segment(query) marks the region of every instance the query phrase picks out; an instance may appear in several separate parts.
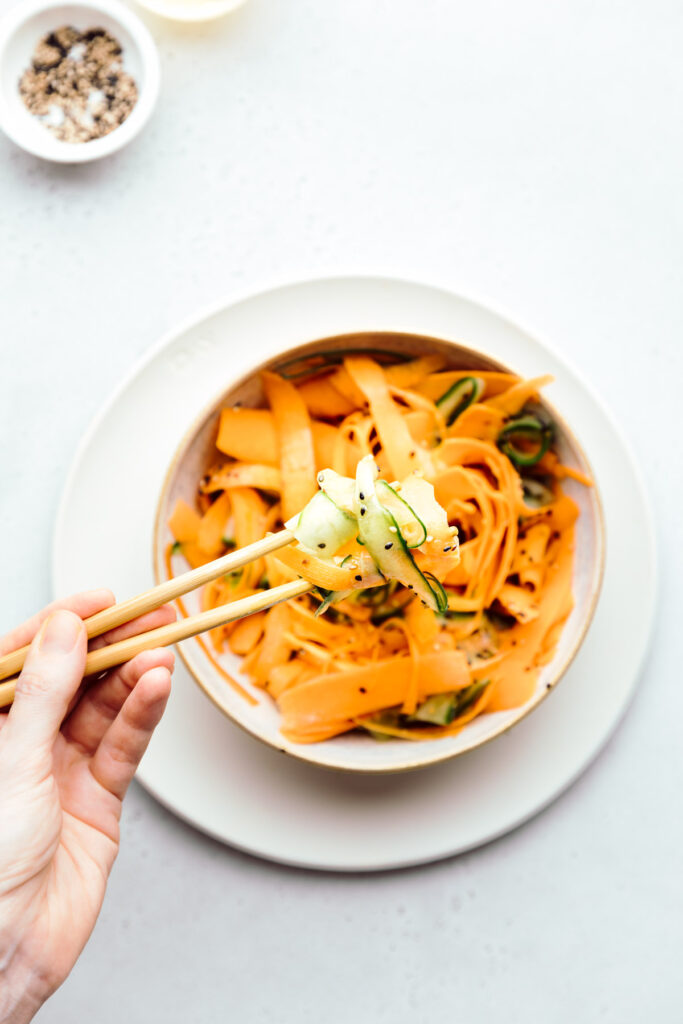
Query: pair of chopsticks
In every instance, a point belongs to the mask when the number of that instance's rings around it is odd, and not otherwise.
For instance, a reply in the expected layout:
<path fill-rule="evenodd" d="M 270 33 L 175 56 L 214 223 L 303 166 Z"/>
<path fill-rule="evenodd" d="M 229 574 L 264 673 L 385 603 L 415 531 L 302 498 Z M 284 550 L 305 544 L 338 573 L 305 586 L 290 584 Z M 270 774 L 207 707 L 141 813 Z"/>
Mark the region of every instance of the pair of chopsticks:
<path fill-rule="evenodd" d="M 142 651 L 173 644 L 214 628 L 258 612 L 310 591 L 313 585 L 301 578 L 272 589 L 217 607 L 92 651 L 86 656 L 85 675 L 92 675 L 128 661 Z M 153 610 L 223 575 L 233 571 L 290 543 L 295 539 L 292 531 L 285 529 L 156 586 L 150 590 L 98 612 L 84 621 L 88 637 L 92 638 Z M 0 658 L 0 686 L 0 708 L 12 704 L 17 678 L 7 678 L 21 672 L 29 649 L 28 645 Z"/>

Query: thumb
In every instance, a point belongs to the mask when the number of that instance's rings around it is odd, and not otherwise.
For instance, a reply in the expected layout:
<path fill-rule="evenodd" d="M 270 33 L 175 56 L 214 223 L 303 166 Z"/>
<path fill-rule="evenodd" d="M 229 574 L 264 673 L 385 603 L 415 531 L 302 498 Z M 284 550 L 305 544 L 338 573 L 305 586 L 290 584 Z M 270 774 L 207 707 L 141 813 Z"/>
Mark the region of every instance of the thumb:
<path fill-rule="evenodd" d="M 17 681 L 15 697 L 4 733 L 7 742 L 20 744 L 22 748 L 27 750 L 52 746 L 72 698 L 82 681 L 87 647 L 86 632 L 81 619 L 71 611 L 57 610 L 45 621 L 33 641 L 23 669 Z"/>

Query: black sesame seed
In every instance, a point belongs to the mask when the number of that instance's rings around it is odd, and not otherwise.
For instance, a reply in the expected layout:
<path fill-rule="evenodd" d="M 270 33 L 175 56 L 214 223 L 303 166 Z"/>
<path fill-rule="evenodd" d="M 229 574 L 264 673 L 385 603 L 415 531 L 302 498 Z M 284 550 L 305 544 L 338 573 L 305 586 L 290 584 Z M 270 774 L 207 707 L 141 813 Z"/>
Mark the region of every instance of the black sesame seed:
<path fill-rule="evenodd" d="M 390 550 L 393 546 L 393 542 L 389 542 L 385 544 L 385 550 Z"/>
<path fill-rule="evenodd" d="M 320 542 L 318 545 L 319 549 L 323 549 L 326 547 L 326 543 L 324 542 Z"/>
<path fill-rule="evenodd" d="M 367 693 L 367 689 L 366 688 L 361 686 L 360 688 L 359 686 L 359 692 L 363 693 L 363 694 Z"/>
<path fill-rule="evenodd" d="M 356 581 L 361 582 L 362 580 L 362 576 L 360 575 L 356 575 L 355 578 Z"/>
<path fill-rule="evenodd" d="M 364 500 L 364 495 L 361 491 L 359 494 L 359 497 L 361 501 Z"/>
<path fill-rule="evenodd" d="M 360 515 L 363 516 L 364 516 L 366 512 L 366 508 L 365 507 L 361 507 L 360 510 Z"/>

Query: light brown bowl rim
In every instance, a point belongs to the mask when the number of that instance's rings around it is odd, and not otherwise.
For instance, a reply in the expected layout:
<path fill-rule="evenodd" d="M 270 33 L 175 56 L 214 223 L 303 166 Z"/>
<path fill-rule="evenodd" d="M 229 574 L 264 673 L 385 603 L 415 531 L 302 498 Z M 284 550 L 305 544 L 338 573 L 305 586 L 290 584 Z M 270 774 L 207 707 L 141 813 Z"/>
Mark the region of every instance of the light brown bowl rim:
<path fill-rule="evenodd" d="M 327 764 L 305 755 L 305 751 L 312 749 L 316 744 L 301 744 L 301 754 L 295 749 L 284 747 L 252 729 L 232 715 L 203 681 L 200 674 L 192 665 L 179 643 L 176 650 L 192 678 L 202 691 L 230 722 L 267 746 L 307 764 L 328 770 L 351 774 L 397 774 L 438 765 L 481 748 L 506 733 L 533 712 L 558 685 L 575 659 L 592 624 L 603 584 L 605 567 L 606 535 L 603 503 L 598 483 L 584 449 L 565 420 L 544 396 L 541 403 L 551 414 L 554 423 L 558 424 L 589 471 L 597 514 L 596 546 L 597 554 L 590 597 L 584 622 L 573 646 L 551 680 L 528 702 L 521 706 L 517 715 L 483 738 L 464 747 L 427 760 L 414 760 L 386 767 L 365 766 L 361 767 Z M 379 335 L 422 340 L 461 349 L 476 359 L 487 361 L 495 367 L 495 371 L 507 373 L 523 378 L 522 374 L 484 352 L 462 342 L 421 333 L 374 329 L 369 331 L 346 332 L 304 341 L 281 352 L 266 357 L 218 393 L 202 407 L 180 439 L 164 477 L 157 502 L 153 532 L 153 572 L 157 585 L 166 579 L 165 565 L 161 555 L 161 531 L 166 524 L 162 519 L 165 503 L 173 476 L 195 435 L 225 394 L 240 387 L 263 370 L 296 360 L 296 353 L 313 345 L 321 345 L 347 338 L 369 337 Z M 347 350 L 360 352 L 369 350 L 367 346 Z"/>

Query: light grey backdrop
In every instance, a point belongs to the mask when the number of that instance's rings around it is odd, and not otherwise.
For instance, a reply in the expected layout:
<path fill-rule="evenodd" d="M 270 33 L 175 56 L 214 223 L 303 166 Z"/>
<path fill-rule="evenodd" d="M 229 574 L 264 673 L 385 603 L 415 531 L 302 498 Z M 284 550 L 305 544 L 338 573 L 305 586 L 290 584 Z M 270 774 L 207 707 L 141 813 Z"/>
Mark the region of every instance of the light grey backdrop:
<path fill-rule="evenodd" d="M 123 847 L 95 935 L 69 981 L 38 1017 L 45 1024 L 195 1021 L 288 1024 L 491 1022 L 680 1022 L 679 975 L 683 922 L 681 792 L 683 700 L 677 639 L 681 605 L 681 337 L 683 12 L 678 0 L 618 4 L 604 0 L 480 0 L 250 0 L 239 14 L 205 27 L 180 27 L 146 16 L 162 53 L 163 86 L 159 107 L 143 136 L 127 150 L 98 165 L 69 168 L 42 164 L 0 138 L 0 422 L 0 512 L 3 543 L 0 627 L 9 626 L 48 600 L 52 522 L 67 467 L 87 423 L 132 364 L 163 332 L 203 304 L 278 280 L 340 270 L 386 272 L 433 281 L 494 302 L 569 355 L 613 409 L 641 462 L 656 509 L 663 560 L 660 616 L 649 663 L 632 710 L 599 760 L 561 800 L 523 829 L 479 851 L 436 866 L 383 876 L 324 876 L 277 868 L 232 852 L 184 826 L 134 786 L 123 818 Z"/>

